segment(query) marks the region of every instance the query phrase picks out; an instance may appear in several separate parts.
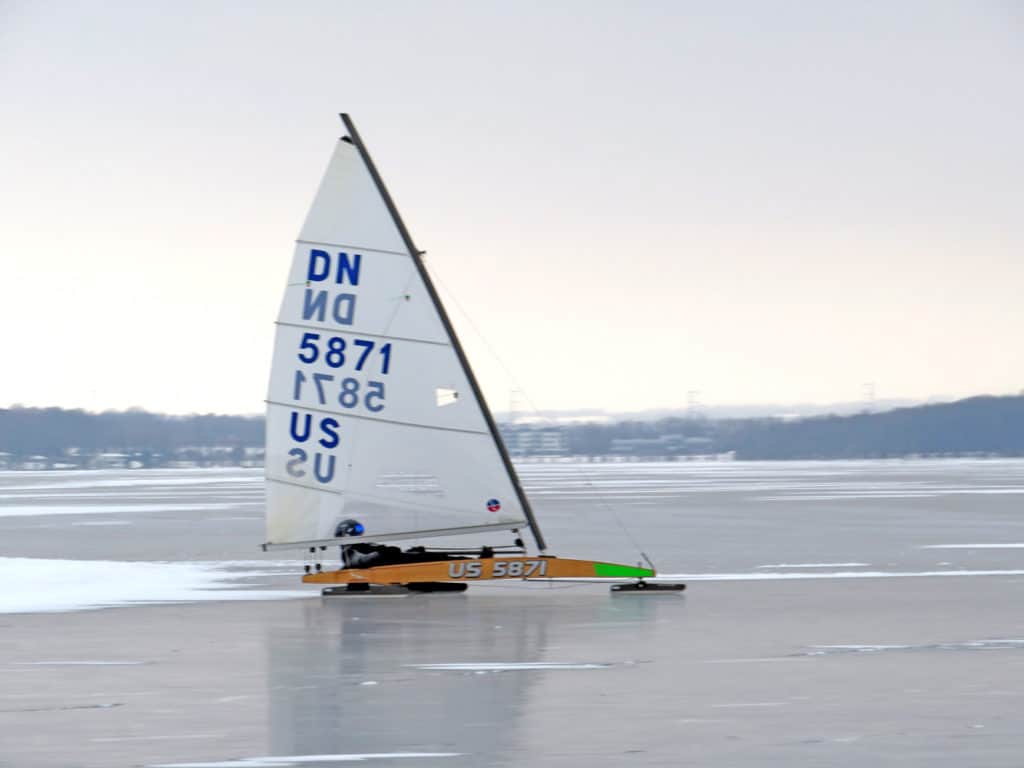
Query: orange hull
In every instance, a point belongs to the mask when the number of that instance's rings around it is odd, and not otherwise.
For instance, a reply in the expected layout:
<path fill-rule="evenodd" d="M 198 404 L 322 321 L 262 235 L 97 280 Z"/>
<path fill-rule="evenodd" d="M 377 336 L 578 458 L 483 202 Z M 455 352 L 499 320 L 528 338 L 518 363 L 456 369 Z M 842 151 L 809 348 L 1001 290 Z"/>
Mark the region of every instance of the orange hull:
<path fill-rule="evenodd" d="M 655 571 L 646 568 L 594 561 L 545 557 L 496 557 L 381 566 L 363 569 L 344 569 L 306 574 L 302 582 L 318 584 L 362 584 L 395 585 L 428 582 L 467 582 L 502 579 L 522 580 L 537 579 L 596 578 L 642 579 L 655 576 Z"/>

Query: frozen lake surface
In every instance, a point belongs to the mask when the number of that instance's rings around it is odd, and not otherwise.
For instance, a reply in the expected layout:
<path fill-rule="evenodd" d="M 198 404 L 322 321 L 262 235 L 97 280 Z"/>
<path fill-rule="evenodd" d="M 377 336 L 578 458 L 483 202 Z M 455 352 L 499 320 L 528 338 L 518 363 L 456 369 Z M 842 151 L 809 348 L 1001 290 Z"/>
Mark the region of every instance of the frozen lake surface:
<path fill-rule="evenodd" d="M 664 574 L 681 574 L 691 583 L 686 595 L 610 595 L 605 586 L 480 584 L 463 594 L 326 600 L 297 581 L 302 561 L 261 553 L 263 479 L 255 470 L 0 472 L 0 766 L 341 766 L 355 762 L 385 766 L 681 766 L 1020 765 L 1024 734 L 1024 460 L 675 464 L 529 464 L 520 469 L 554 553 L 632 562 L 644 550 Z"/>

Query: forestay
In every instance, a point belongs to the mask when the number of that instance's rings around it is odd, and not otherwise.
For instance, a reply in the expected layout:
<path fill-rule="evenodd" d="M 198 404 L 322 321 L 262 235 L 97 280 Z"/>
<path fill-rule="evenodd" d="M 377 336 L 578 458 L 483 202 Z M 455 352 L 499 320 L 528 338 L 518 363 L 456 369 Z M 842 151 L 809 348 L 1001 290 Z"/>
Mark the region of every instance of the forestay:
<path fill-rule="evenodd" d="M 464 368 L 453 340 L 402 232 L 358 147 L 346 138 L 338 142 L 297 244 L 278 320 L 268 401 L 266 458 L 268 546 L 278 546 L 333 538 L 338 522 L 352 517 L 365 525 L 364 539 L 414 538 L 466 530 L 525 527 L 527 516 L 485 413 Z"/>

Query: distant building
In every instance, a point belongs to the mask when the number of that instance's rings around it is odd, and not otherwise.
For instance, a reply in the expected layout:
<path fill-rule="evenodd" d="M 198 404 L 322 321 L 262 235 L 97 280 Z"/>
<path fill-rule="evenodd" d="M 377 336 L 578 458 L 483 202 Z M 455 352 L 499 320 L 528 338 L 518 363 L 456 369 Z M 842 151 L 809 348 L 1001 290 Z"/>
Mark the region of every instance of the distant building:
<path fill-rule="evenodd" d="M 610 448 L 613 455 L 627 455 L 657 457 L 697 455 L 703 455 L 708 454 L 712 439 L 704 437 L 690 437 L 679 434 L 669 434 L 646 438 L 617 438 L 611 440 Z"/>
<path fill-rule="evenodd" d="M 221 444 L 219 445 L 187 445 L 176 449 L 175 453 L 180 456 L 183 455 L 192 455 L 207 458 L 219 459 L 230 458 L 239 450 L 237 446 L 229 444 Z"/>
<path fill-rule="evenodd" d="M 568 440 L 566 435 L 560 427 L 542 427 L 511 425 L 501 425 L 500 430 L 501 434 L 510 455 L 515 457 L 536 456 L 565 456 L 568 451 Z"/>
<path fill-rule="evenodd" d="M 130 460 L 130 456 L 122 453 L 103 453 L 94 457 L 90 462 L 91 468 L 98 469 L 122 469 L 129 468 Z"/>
<path fill-rule="evenodd" d="M 248 446 L 244 448 L 243 456 L 240 462 L 241 467 L 256 468 L 264 466 L 265 454 L 265 449 L 261 446 Z"/>
<path fill-rule="evenodd" d="M 247 448 L 241 445 L 233 444 L 219 444 L 207 445 L 197 444 L 178 447 L 174 451 L 166 465 L 177 468 L 206 467 L 213 466 L 262 466 L 262 461 L 250 459 L 247 464 Z"/>
<path fill-rule="evenodd" d="M 48 457 L 41 455 L 32 455 L 15 466 L 16 469 L 35 471 L 42 470 L 46 470 L 50 468 L 51 462 Z"/>

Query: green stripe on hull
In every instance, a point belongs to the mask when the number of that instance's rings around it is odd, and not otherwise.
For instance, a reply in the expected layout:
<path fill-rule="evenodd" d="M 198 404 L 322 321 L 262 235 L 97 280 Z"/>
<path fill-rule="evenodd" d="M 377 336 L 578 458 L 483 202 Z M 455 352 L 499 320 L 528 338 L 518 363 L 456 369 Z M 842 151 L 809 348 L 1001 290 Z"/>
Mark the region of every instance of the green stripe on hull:
<path fill-rule="evenodd" d="M 607 563 L 594 563 L 595 577 L 628 578 L 644 578 L 653 577 L 656 573 L 652 570 L 638 567 Z"/>

